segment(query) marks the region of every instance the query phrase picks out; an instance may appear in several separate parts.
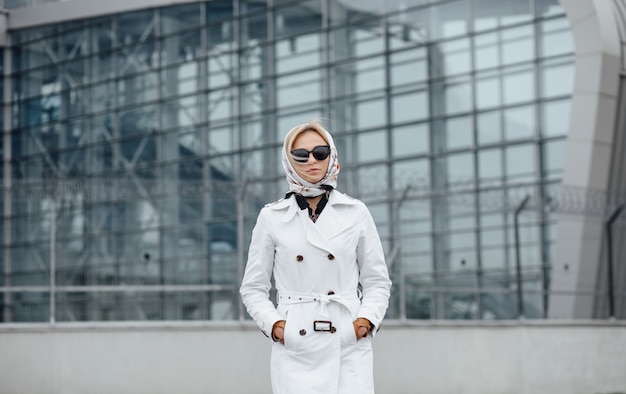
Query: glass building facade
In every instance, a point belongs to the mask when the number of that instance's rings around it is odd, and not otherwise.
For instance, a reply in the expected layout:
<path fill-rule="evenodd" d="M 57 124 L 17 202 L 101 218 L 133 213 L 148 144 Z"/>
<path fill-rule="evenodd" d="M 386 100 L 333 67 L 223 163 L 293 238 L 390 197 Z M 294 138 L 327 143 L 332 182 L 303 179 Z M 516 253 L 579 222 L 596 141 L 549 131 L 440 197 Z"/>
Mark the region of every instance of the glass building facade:
<path fill-rule="evenodd" d="M 294 125 L 321 118 L 334 135 L 342 167 L 338 189 L 368 203 L 381 235 L 394 285 L 388 319 L 479 319 L 544 318 L 547 312 L 558 211 L 552 203 L 559 197 L 574 77 L 574 47 L 568 19 L 557 0 L 397 0 L 351 2 L 339 0 L 292 1 L 218 0 L 139 10 L 9 31 L 10 45 L 3 53 L 4 128 L 3 197 L 2 305 L 0 322 L 159 320 L 246 320 L 238 292 L 252 228 L 262 205 L 282 197 L 287 190 L 279 156 L 284 134 Z"/>

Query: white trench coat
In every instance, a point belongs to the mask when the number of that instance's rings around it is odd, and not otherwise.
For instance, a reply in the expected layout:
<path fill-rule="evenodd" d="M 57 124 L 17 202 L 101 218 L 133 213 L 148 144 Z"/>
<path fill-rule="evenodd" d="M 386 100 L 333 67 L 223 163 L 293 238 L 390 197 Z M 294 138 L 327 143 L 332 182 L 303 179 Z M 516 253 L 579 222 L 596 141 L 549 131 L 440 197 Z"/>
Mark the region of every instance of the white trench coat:
<path fill-rule="evenodd" d="M 251 316 L 265 334 L 270 337 L 274 322 L 286 319 L 284 345 L 278 342 L 273 344 L 271 359 L 271 377 L 273 392 L 277 394 L 362 394 L 374 392 L 373 375 L 372 338 L 379 327 L 387 309 L 391 285 L 379 236 L 370 213 L 365 204 L 337 191 L 331 191 L 327 205 L 315 223 L 310 220 L 306 209 L 301 211 L 294 196 L 266 205 L 260 212 L 252 236 L 246 269 L 240 291 L 242 300 Z M 365 317 L 375 326 L 372 335 L 357 341 L 352 322 L 358 317 Z M 277 291 L 277 307 L 271 302 L 269 297 L 272 273 Z M 315 320 L 329 323 L 314 324 Z M 359 282 L 362 286 L 362 294 L 358 289 Z M 332 331 L 315 331 L 328 328 Z"/>

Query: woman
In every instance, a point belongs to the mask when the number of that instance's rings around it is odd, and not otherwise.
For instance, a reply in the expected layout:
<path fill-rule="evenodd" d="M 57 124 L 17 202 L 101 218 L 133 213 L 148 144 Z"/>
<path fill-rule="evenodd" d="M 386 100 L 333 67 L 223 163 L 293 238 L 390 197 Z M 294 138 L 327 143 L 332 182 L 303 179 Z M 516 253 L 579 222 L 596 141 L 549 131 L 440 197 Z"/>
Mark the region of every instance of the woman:
<path fill-rule="evenodd" d="M 373 361 L 371 340 L 379 326 L 387 309 L 391 286 L 380 240 L 372 217 L 364 204 L 335 190 L 340 167 L 332 136 L 320 124 L 310 123 L 294 127 L 285 137 L 282 153 L 282 162 L 290 189 L 285 198 L 264 207 L 259 214 L 252 236 L 246 269 L 240 291 L 248 312 L 266 335 L 274 340 L 271 358 L 271 381 L 274 394 L 294 394 L 373 393 Z M 277 291 L 277 308 L 269 299 L 272 273 Z M 360 282 L 363 291 L 357 289 Z"/>

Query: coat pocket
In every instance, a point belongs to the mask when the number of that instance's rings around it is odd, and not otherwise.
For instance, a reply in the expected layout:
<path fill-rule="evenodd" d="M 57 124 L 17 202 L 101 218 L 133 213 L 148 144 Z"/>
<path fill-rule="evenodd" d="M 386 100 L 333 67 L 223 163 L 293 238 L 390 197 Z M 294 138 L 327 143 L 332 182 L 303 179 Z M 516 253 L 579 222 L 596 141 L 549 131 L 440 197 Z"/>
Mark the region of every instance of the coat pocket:
<path fill-rule="evenodd" d="M 301 328 L 302 324 L 301 320 L 302 304 L 295 304 L 288 307 L 286 311 L 286 319 L 284 339 L 284 344 L 286 349 L 292 351 L 298 351 L 302 346 L 302 341 Z"/>

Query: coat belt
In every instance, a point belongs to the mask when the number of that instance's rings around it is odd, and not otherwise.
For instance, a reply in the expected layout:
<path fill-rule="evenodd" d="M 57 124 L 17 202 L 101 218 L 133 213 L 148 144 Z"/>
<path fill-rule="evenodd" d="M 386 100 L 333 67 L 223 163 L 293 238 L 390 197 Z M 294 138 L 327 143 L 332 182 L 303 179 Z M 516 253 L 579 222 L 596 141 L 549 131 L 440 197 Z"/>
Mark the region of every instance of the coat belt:
<path fill-rule="evenodd" d="M 279 293 L 278 298 L 278 304 L 289 305 L 315 302 L 319 302 L 321 306 L 321 316 L 327 316 L 326 306 L 331 302 L 335 302 L 344 306 L 350 311 L 350 301 L 360 298 L 360 291 L 351 291 L 337 294 L 334 293 L 330 294 L 313 294 L 291 293 Z"/>

